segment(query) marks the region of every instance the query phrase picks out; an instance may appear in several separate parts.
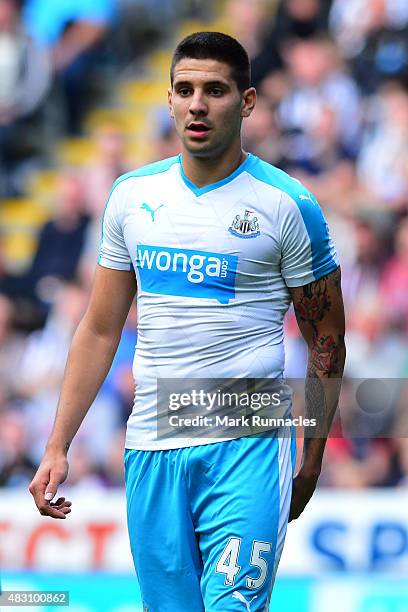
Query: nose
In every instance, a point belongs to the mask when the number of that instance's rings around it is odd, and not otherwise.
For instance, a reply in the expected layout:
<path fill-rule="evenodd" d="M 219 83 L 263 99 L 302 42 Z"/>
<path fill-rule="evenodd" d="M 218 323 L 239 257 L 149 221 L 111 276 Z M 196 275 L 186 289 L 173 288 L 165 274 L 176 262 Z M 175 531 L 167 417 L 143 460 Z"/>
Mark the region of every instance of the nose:
<path fill-rule="evenodd" d="M 205 116 L 208 112 L 208 108 L 205 100 L 203 94 L 203 92 L 199 90 L 195 90 L 190 104 L 189 111 L 194 116 L 200 115 Z"/>

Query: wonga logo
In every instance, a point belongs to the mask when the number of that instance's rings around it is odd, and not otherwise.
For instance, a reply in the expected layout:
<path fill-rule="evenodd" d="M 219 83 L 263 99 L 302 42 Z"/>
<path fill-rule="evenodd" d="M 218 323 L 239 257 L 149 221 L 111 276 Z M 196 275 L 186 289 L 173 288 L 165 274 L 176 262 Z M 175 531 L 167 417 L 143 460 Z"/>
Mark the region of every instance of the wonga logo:
<path fill-rule="evenodd" d="M 140 277 L 142 290 L 150 293 L 191 297 L 215 299 L 222 303 L 226 303 L 235 297 L 235 280 L 238 257 L 234 255 L 227 255 L 216 253 L 186 249 L 177 249 L 169 247 L 138 245 L 136 262 Z"/>

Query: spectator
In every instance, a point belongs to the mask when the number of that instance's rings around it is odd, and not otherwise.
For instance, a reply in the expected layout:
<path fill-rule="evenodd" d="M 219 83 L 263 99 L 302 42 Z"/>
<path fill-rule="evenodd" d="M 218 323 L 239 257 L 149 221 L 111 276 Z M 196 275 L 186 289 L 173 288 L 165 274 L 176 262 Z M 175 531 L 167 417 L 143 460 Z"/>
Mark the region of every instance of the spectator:
<path fill-rule="evenodd" d="M 171 119 L 168 114 L 167 108 L 160 108 L 160 110 L 154 114 L 153 120 L 156 127 L 153 142 L 154 152 L 152 161 L 162 158 L 171 157 L 180 154 L 180 142 L 172 120 Z"/>
<path fill-rule="evenodd" d="M 397 231 L 395 242 L 395 254 L 387 263 L 382 274 L 380 284 L 380 292 L 384 304 L 387 304 L 387 312 L 383 314 L 387 319 L 401 324 L 408 336 L 408 229 L 408 218 L 405 218 L 401 223 Z"/>
<path fill-rule="evenodd" d="M 263 40 L 258 51 L 252 58 L 252 75 L 253 81 L 256 86 L 265 78 L 268 73 L 279 70 L 283 67 L 283 62 L 286 46 L 291 39 L 307 39 L 312 38 L 327 30 L 328 14 L 331 2 L 318 0 L 284 0 L 278 3 L 277 12 L 272 24 Z"/>
<path fill-rule="evenodd" d="M 265 27 L 268 23 L 268 4 L 266 0 L 254 0 L 252 3 L 245 0 L 231 0 L 227 3 L 226 10 L 226 15 L 232 31 L 245 47 L 249 55 L 251 60 L 259 53 L 261 46 L 261 42 L 262 36 L 265 32 Z"/>
<path fill-rule="evenodd" d="M 343 265 L 342 276 L 342 284 L 345 303 L 348 308 L 352 308 L 356 300 L 365 295 L 371 295 L 377 291 L 385 263 L 389 254 L 387 247 L 387 238 L 393 223 L 386 215 L 373 211 L 357 212 L 349 227 L 348 246 L 353 253 L 353 258 Z"/>
<path fill-rule="evenodd" d="M 116 487 L 124 487 L 123 449 L 125 442 L 125 427 L 116 430 L 112 436 L 103 460 L 102 472 L 107 486 Z"/>
<path fill-rule="evenodd" d="M 60 289 L 56 294 L 55 299 L 45 326 L 29 335 L 27 341 L 20 367 L 18 393 L 23 398 L 33 398 L 41 396 L 49 397 L 53 402 L 57 399 L 58 387 L 61 383 L 70 341 L 77 326 L 84 313 L 88 293 L 79 285 L 73 282 L 60 285 Z"/>
<path fill-rule="evenodd" d="M 74 284 L 61 286 L 51 310 L 44 329 L 33 332 L 28 336 L 25 350 L 20 365 L 17 391 L 22 403 L 22 408 L 26 422 L 31 422 L 29 440 L 31 457 L 36 461 L 42 452 L 49 431 L 53 421 L 70 341 L 84 311 L 87 295 L 81 287 Z"/>
<path fill-rule="evenodd" d="M 386 23 L 392 30 L 403 30 L 408 23 L 408 4 L 403 0 L 333 0 L 329 18 L 330 29 L 344 57 L 353 60 L 365 47 L 367 38 L 372 30 L 382 26 Z M 372 69 L 372 65 L 369 61 L 364 79 L 370 78 L 369 73 Z"/>
<path fill-rule="evenodd" d="M 384 80 L 399 79 L 408 86 L 408 22 L 403 25 L 399 23 L 397 27 L 392 25 L 388 9 L 390 3 L 385 0 L 371 0 L 367 8 L 368 20 L 367 31 L 362 48 L 354 58 L 353 63 L 356 78 L 365 93 L 372 94 Z"/>
<path fill-rule="evenodd" d="M 24 337 L 14 330 L 14 305 L 12 301 L 4 295 L 0 294 L 0 394 L 5 394 L 6 398 L 14 396 L 19 374 L 19 366 L 25 346 Z"/>
<path fill-rule="evenodd" d="M 81 253 L 83 248 L 89 218 L 86 214 L 84 205 L 82 187 L 79 179 L 73 172 L 65 172 L 59 179 L 57 208 L 54 219 L 45 224 L 40 234 L 37 249 L 29 272 L 27 276 L 27 284 L 35 298 L 40 300 L 48 308 L 47 304 L 51 302 L 61 280 L 71 280 L 75 278 Z"/>
<path fill-rule="evenodd" d="M 101 488 L 104 484 L 103 478 L 98 472 L 97 465 L 93 460 L 87 448 L 76 441 L 72 446 L 70 453 L 70 467 L 68 476 L 64 486 L 74 486 L 88 492 L 89 490 Z"/>
<path fill-rule="evenodd" d="M 60 82 L 66 100 L 67 121 L 66 128 L 71 135 L 80 133 L 82 116 L 86 110 L 87 95 L 90 77 L 90 73 L 100 58 L 102 44 L 115 14 L 115 5 L 114 0 L 59 0 L 53 3 L 46 0 L 27 0 L 24 14 L 26 27 L 35 40 L 49 50 L 54 70 Z"/>
<path fill-rule="evenodd" d="M 382 301 L 378 293 L 378 288 L 372 288 L 372 292 L 358 296 L 348 314 L 348 328 L 347 357 L 345 369 L 346 375 L 355 378 L 377 378 L 381 373 L 381 377 L 398 378 L 404 375 L 408 346 L 407 337 L 401 333 L 401 328 L 389 321 L 386 315 L 390 305 Z"/>
<path fill-rule="evenodd" d="M 390 441 L 382 440 L 370 440 L 363 444 L 364 452 L 363 456 L 359 456 L 359 440 L 346 441 L 342 439 L 330 438 L 327 445 L 327 457 L 324 461 L 322 472 L 322 483 L 332 487 L 358 489 L 376 486 L 383 486 L 388 483 L 393 470 Z"/>
<path fill-rule="evenodd" d="M 50 64 L 47 55 L 43 49 L 31 39 L 24 29 L 20 21 L 19 0 L 0 0 L 0 198 L 15 194 L 17 189 L 14 175 L 19 163 L 36 150 L 25 136 L 21 123 L 36 110 L 44 99 L 50 83 Z"/>
<path fill-rule="evenodd" d="M 83 168 L 81 174 L 81 186 L 85 209 L 90 218 L 94 218 L 100 226 L 103 211 L 114 181 L 122 174 L 131 169 L 126 157 L 125 151 L 126 139 L 123 128 L 112 121 L 101 124 L 94 131 L 92 138 L 96 146 L 95 156 L 92 161 Z"/>
<path fill-rule="evenodd" d="M 279 115 L 283 129 L 304 135 L 316 121 L 319 115 L 325 107 L 332 109 L 334 116 L 334 120 L 341 147 L 351 156 L 355 155 L 360 132 L 361 114 L 359 91 L 355 83 L 344 69 L 337 51 L 332 41 L 327 38 L 320 37 L 312 39 L 294 41 L 287 49 L 285 59 L 292 85 L 290 90 L 280 104 Z M 304 139 L 293 139 L 291 144 L 295 155 L 302 155 Z"/>
<path fill-rule="evenodd" d="M 310 189 L 322 206 L 328 206 L 336 210 L 342 216 L 355 210 L 354 203 L 357 199 L 362 197 L 360 193 L 361 189 L 358 184 L 353 157 L 348 149 L 341 141 L 340 127 L 337 120 L 335 109 L 330 105 L 323 103 L 304 128 L 304 132 L 290 132 L 284 140 L 284 148 L 286 165 L 290 171 Z"/>
<path fill-rule="evenodd" d="M 284 148 L 279 128 L 277 124 L 275 114 L 268 101 L 265 97 L 259 96 L 254 111 L 248 119 L 243 125 L 243 138 L 244 146 L 254 154 L 258 155 L 267 161 L 276 165 L 283 162 L 282 155 Z"/>
<path fill-rule="evenodd" d="M 68 283 L 61 286 L 49 315 L 44 329 L 36 331 L 29 335 L 20 368 L 18 392 L 21 399 L 26 420 L 31 423 L 30 432 L 30 446 L 32 455 L 36 462 L 41 455 L 53 421 L 69 347 L 76 328 L 83 315 L 88 298 L 87 292 L 77 283 Z M 85 420 L 77 437 L 78 443 L 87 448 L 92 461 L 100 461 L 113 432 L 118 425 L 122 424 L 120 406 L 113 393 L 107 388 L 106 392 L 100 393 Z"/>
<path fill-rule="evenodd" d="M 408 200 L 408 92 L 398 84 L 393 82 L 382 86 L 372 104 L 372 120 L 366 129 L 362 147 L 357 162 L 358 176 L 369 197 L 381 202 L 384 208 L 391 208 L 406 212 Z"/>
<path fill-rule="evenodd" d="M 28 448 L 27 439 L 27 423 L 19 411 L 11 409 L 0 411 L 0 486 L 27 487 L 29 483 L 34 475 L 36 467 L 27 453 Z"/>

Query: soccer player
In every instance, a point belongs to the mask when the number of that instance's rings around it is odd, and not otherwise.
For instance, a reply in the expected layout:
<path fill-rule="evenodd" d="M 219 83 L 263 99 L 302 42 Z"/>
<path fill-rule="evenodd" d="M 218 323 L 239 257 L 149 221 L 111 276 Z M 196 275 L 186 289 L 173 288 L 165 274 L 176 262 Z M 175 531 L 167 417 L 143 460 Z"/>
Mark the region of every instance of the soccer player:
<path fill-rule="evenodd" d="M 131 302 L 138 291 L 138 341 L 133 368 L 137 392 L 127 428 L 125 462 L 128 525 L 131 548 L 146 612 L 267 611 L 288 521 L 298 517 L 313 494 L 321 468 L 326 436 L 306 438 L 300 468 L 294 479 L 294 438 L 272 430 L 266 435 L 181 438 L 157 431 L 158 391 L 161 379 L 281 379 L 284 370 L 283 319 L 291 300 L 309 349 L 305 416 L 321 415 L 329 429 L 338 398 L 338 385 L 327 386 L 327 378 L 341 378 L 344 360 L 344 318 L 338 261 L 321 209 L 312 194 L 296 180 L 241 148 L 241 123 L 255 108 L 256 92 L 250 85 L 250 66 L 246 51 L 236 40 L 222 33 L 202 32 L 190 35 L 178 45 L 173 56 L 168 103 L 181 143 L 182 155 L 154 163 L 124 175 L 115 182 L 105 210 L 99 259 L 88 309 L 75 334 L 69 355 L 54 426 L 42 462 L 29 488 L 41 514 L 63 519 L 70 511 L 71 503 L 63 498 L 51 501 L 68 473 L 67 450 L 110 367 Z M 322 383 L 323 394 L 316 392 L 316 380 Z"/>

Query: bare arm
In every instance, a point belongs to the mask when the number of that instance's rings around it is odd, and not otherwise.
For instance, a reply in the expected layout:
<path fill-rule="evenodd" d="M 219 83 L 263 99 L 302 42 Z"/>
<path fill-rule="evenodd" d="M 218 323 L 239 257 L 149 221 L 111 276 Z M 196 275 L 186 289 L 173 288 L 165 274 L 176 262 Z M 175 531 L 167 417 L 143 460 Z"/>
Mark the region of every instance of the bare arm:
<path fill-rule="evenodd" d="M 90 48 L 102 39 L 106 33 L 107 27 L 105 23 L 100 23 L 88 21 L 78 21 L 72 25 L 54 47 L 52 53 L 54 66 L 56 70 L 63 70 L 84 51 Z"/>
<path fill-rule="evenodd" d="M 308 346 L 308 365 L 306 381 L 305 406 L 306 418 L 316 418 L 318 425 L 317 429 L 306 428 L 301 466 L 300 470 L 294 481 L 294 486 L 290 520 L 298 517 L 313 494 L 321 469 L 324 450 L 338 402 L 346 352 L 344 340 L 345 328 L 344 310 L 341 289 L 341 278 L 340 267 L 336 270 L 319 280 L 305 286 L 291 289 L 294 308 L 299 328 Z"/>
<path fill-rule="evenodd" d="M 54 426 L 41 464 L 29 488 L 41 513 L 57 518 L 65 518 L 70 502 L 49 503 L 56 493 L 58 487 L 66 478 L 68 471 L 68 463 L 66 457 L 70 444 L 97 394 L 111 366 L 130 307 L 136 291 L 136 282 L 133 272 L 113 270 L 97 266 L 96 274 L 88 308 L 74 336 L 68 356 Z"/>

